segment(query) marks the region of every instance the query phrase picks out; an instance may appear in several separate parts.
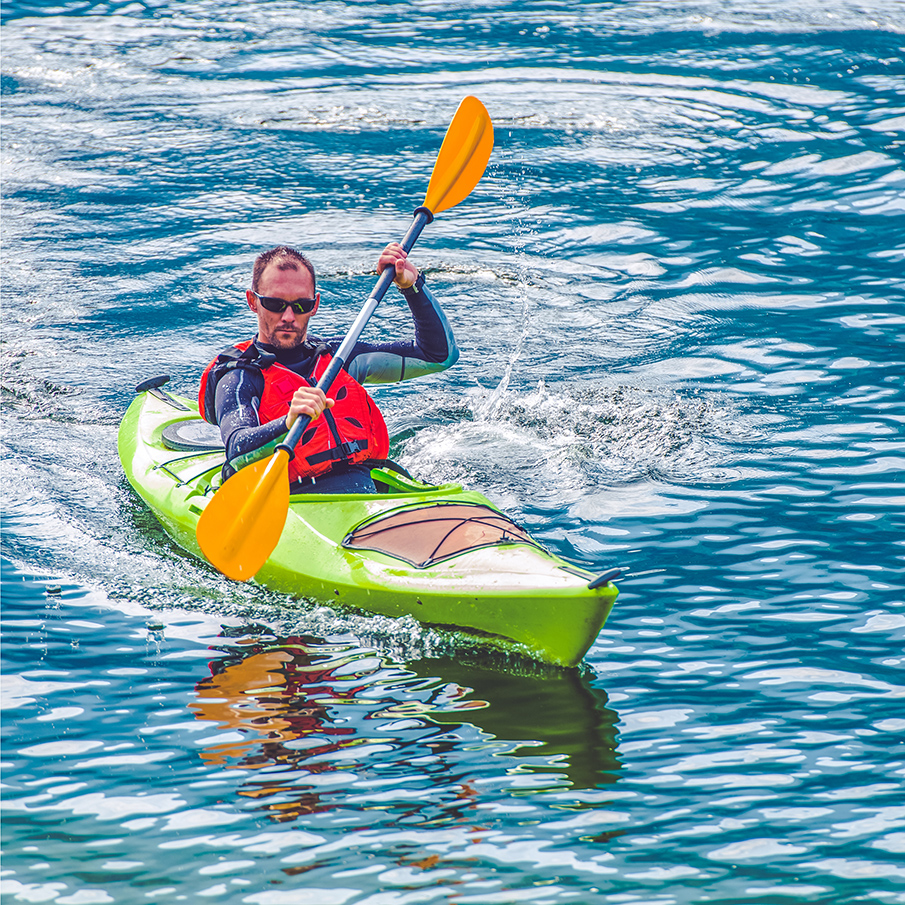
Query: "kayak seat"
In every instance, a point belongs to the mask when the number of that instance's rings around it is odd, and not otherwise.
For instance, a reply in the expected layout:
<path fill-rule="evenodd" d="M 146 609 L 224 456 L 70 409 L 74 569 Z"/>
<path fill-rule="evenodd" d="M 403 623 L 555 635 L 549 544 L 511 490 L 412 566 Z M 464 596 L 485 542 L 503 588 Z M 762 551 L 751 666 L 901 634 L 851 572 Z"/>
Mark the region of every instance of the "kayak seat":
<path fill-rule="evenodd" d="M 226 451 L 222 441 L 219 428 L 199 419 L 191 419 L 171 423 L 164 428 L 161 436 L 164 446 L 175 451 L 195 452 L 214 451 Z"/>
<path fill-rule="evenodd" d="M 362 549 L 380 552 L 402 560 L 417 568 L 425 568 L 470 550 L 499 545 L 525 544 L 539 548 L 539 544 L 506 516 L 486 505 L 467 503 L 440 502 L 386 513 L 362 523 L 346 535 L 341 545 L 349 549 Z"/>
<path fill-rule="evenodd" d="M 427 485 L 417 480 L 402 466 L 392 460 L 369 460 L 364 463 L 371 466 L 371 476 L 378 493 L 413 492 L 423 492 L 429 489 L 434 489 L 435 485 Z"/>

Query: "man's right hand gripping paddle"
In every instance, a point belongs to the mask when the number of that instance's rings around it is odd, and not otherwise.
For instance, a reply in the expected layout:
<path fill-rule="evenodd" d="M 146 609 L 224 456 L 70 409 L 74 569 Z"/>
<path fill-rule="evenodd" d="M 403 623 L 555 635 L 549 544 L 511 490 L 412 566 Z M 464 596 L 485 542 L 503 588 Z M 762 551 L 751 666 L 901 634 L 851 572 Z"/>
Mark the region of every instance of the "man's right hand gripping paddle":
<path fill-rule="evenodd" d="M 199 520 L 196 532 L 198 543 L 207 559 L 224 575 L 237 580 L 247 580 L 253 577 L 273 552 L 283 532 L 289 507 L 288 467 L 297 444 L 311 419 L 300 416 L 271 457 L 244 468 L 228 479 L 209 501 Z M 400 244 L 409 253 L 425 226 L 439 213 L 456 205 L 467 197 L 483 175 L 493 146 L 493 127 L 487 110 L 477 98 L 468 95 L 461 103 L 448 129 L 435 163 L 423 205 L 416 209 L 411 226 Z M 381 274 L 375 287 L 317 385 L 326 393 L 339 373 L 368 321 L 395 277 L 394 269 L 388 266 Z"/>

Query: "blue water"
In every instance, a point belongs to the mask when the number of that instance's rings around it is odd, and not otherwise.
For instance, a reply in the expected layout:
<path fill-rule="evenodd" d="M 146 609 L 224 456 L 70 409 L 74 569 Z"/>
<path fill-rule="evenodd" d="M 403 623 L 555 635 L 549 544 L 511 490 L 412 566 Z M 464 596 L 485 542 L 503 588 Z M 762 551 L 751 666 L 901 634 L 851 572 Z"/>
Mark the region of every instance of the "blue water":
<path fill-rule="evenodd" d="M 5 902 L 122 903 L 218 900 L 256 905 L 402 905 L 406 903 L 905 903 L 905 395 L 905 52 L 905 5 L 899 2 L 451 2 L 8 2 L 3 9 L 3 827 L 0 887 Z M 441 633 L 298 601 L 226 580 L 172 546 L 124 481 L 115 450 L 116 428 L 139 380 L 169 372 L 173 389 L 190 394 L 213 351 L 253 329 L 241 293 L 258 250 L 287 240 L 308 250 L 321 273 L 322 325 L 345 328 L 373 283 L 374 253 L 406 230 L 452 112 L 467 93 L 483 99 L 497 128 L 492 163 L 473 196 L 429 226 L 413 254 L 448 311 L 464 354 L 451 372 L 377 392 L 400 460 L 422 478 L 458 480 L 487 494 L 551 549 L 591 568 L 625 567 L 618 604 L 580 671 L 552 671 L 482 652 Z M 366 334 L 395 339 L 409 324 L 399 300 L 390 298 Z"/>

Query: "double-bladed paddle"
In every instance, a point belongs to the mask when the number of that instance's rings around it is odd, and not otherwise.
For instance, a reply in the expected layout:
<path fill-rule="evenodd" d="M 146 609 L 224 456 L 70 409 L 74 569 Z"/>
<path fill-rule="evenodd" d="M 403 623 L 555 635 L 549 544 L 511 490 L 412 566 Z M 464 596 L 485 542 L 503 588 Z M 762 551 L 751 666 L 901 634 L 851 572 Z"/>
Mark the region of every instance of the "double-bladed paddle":
<path fill-rule="evenodd" d="M 215 493 L 200 516 L 195 534 L 202 552 L 217 569 L 229 578 L 243 581 L 252 578 L 272 553 L 283 531 L 289 506 L 288 466 L 294 454 L 294 450 L 311 419 L 303 416 L 297 418 L 285 439 L 269 458 L 244 468 L 228 479 Z M 424 228 L 436 214 L 454 206 L 466 198 L 477 184 L 485 170 L 493 145 L 493 127 L 487 110 L 477 98 L 468 95 L 461 103 L 448 129 L 436 160 L 423 205 L 415 210 L 413 221 L 400 245 L 409 252 Z M 389 265 L 381 274 L 374 289 L 316 386 L 327 393 L 367 323 L 394 279 L 395 269 Z"/>

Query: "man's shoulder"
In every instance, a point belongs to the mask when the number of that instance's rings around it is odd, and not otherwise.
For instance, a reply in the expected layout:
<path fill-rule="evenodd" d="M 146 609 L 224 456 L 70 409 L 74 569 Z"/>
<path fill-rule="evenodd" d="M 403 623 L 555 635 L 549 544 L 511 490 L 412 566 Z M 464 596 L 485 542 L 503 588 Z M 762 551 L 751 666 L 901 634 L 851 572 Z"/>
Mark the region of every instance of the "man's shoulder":
<path fill-rule="evenodd" d="M 225 346 L 212 362 L 209 379 L 216 385 L 225 380 L 231 381 L 247 375 L 254 377 L 260 376 L 264 368 L 273 363 L 274 355 L 268 355 L 257 347 L 254 338 Z"/>

